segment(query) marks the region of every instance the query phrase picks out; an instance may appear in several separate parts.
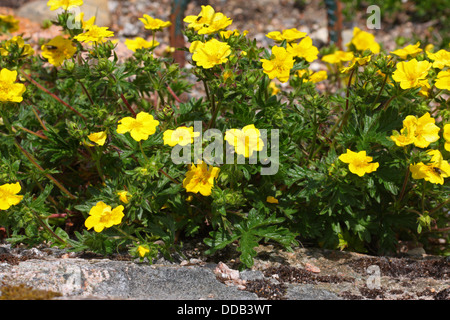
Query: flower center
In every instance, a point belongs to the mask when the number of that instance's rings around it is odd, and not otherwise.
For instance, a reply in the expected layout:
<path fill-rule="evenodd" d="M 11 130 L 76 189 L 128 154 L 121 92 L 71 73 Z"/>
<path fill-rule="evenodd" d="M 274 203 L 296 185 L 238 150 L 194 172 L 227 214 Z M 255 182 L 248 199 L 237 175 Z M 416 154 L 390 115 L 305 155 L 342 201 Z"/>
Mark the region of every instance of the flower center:
<path fill-rule="evenodd" d="M 140 130 L 144 128 L 142 127 L 144 127 L 142 123 L 136 120 L 134 120 L 130 125 L 130 129 L 133 130 Z"/>
<path fill-rule="evenodd" d="M 12 86 L 11 84 L 4 81 L 0 81 L 0 92 L 4 93 L 4 94 L 8 95 L 11 90 L 12 90 Z"/>
<path fill-rule="evenodd" d="M 100 223 L 105 224 L 110 220 L 110 215 L 111 211 L 109 210 L 105 210 L 101 213 L 100 220 L 99 218 Z"/>

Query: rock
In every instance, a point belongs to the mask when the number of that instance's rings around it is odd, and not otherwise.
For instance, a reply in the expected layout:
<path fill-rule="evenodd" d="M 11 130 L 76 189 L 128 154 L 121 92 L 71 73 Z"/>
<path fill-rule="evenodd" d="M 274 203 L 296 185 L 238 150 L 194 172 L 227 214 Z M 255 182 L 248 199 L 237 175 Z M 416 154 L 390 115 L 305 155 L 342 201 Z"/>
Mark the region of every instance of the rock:
<path fill-rule="evenodd" d="M 5 254 L 9 253 L 9 252 L 8 248 L 4 247 L 5 246 L 0 246 L 0 254 Z"/>
<path fill-rule="evenodd" d="M 305 264 L 305 268 L 308 272 L 309 271 L 313 273 L 320 273 L 320 268 L 319 268 L 316 266 L 312 264 L 308 263 Z"/>
<path fill-rule="evenodd" d="M 139 32 L 140 31 L 138 26 L 134 24 L 129 22 L 125 22 L 124 25 L 123 29 L 120 31 L 120 35 L 122 35 L 126 37 L 137 36 Z"/>
<path fill-rule="evenodd" d="M 55 20 L 58 13 L 62 12 L 62 9 L 51 11 L 49 6 L 47 6 L 47 0 L 36 0 L 25 4 L 16 10 L 16 15 L 41 24 L 46 20 Z M 108 0 L 84 0 L 83 5 L 79 8 L 74 8 L 70 10 L 76 14 L 81 12 L 85 12 L 84 19 L 85 21 L 95 15 L 96 17 L 96 24 L 100 26 L 111 26 L 112 21 L 108 4 Z"/>
<path fill-rule="evenodd" d="M 111 299 L 134 299 L 145 300 L 149 299 L 166 300 L 196 300 L 200 299 L 213 300 L 245 300 L 258 298 L 255 294 L 240 290 L 234 286 L 227 286 L 217 280 L 212 270 L 200 267 L 162 266 L 138 264 L 131 262 L 104 260 L 86 260 L 77 258 L 75 259 L 55 259 L 39 260 L 35 259 L 24 261 L 17 265 L 0 264 L 0 283 L 5 283 L 9 285 L 22 284 L 41 290 L 47 290 L 61 293 L 64 298 L 73 299 L 78 298 L 82 299 L 96 297 L 107 297 Z"/>
<path fill-rule="evenodd" d="M 227 285 L 233 285 L 237 286 L 237 287 L 242 290 L 246 288 L 245 287 L 246 281 L 241 279 L 240 276 L 240 272 L 237 270 L 232 269 L 222 262 L 219 262 L 217 266 L 214 270 L 214 274 L 216 275 L 216 278 Z"/>
<path fill-rule="evenodd" d="M 286 291 L 285 297 L 289 300 L 338 300 L 342 299 L 335 294 L 327 290 L 314 288 L 312 285 L 296 285 L 298 286 L 289 285 Z"/>
<path fill-rule="evenodd" d="M 245 281 L 251 281 L 260 280 L 264 279 L 264 275 L 261 271 L 257 270 L 244 270 L 240 272 L 240 278 Z"/>
<path fill-rule="evenodd" d="M 323 43 L 321 44 L 326 44 L 328 41 L 328 29 L 325 27 L 323 27 L 311 33 L 310 36 L 313 41 Z"/>

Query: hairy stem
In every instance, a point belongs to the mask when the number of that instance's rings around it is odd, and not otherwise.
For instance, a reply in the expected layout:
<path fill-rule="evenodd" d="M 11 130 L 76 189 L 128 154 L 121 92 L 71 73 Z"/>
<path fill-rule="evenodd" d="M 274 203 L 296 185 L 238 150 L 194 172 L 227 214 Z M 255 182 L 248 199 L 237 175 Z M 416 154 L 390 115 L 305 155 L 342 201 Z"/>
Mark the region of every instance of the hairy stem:
<path fill-rule="evenodd" d="M 31 78 L 31 76 L 21 70 L 20 69 L 20 73 L 32 83 L 42 91 L 50 95 L 51 96 L 56 100 L 75 113 L 79 116 L 85 121 L 87 121 L 86 117 L 82 115 L 82 114 L 67 103 L 54 94 L 52 93 L 47 89 Z"/>

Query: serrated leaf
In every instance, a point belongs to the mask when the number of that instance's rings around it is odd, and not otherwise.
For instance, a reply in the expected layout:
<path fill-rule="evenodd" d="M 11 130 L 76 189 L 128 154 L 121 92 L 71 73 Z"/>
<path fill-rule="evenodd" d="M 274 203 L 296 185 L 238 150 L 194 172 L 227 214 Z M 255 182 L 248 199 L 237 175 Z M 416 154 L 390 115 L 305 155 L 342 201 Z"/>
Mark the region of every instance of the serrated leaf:
<path fill-rule="evenodd" d="M 211 254 L 215 252 L 224 248 L 231 243 L 239 239 L 239 235 L 236 235 L 232 236 L 221 229 L 217 231 L 210 232 L 210 238 L 206 238 L 204 239 L 204 243 L 208 245 L 210 248 L 204 252 L 207 254 Z"/>

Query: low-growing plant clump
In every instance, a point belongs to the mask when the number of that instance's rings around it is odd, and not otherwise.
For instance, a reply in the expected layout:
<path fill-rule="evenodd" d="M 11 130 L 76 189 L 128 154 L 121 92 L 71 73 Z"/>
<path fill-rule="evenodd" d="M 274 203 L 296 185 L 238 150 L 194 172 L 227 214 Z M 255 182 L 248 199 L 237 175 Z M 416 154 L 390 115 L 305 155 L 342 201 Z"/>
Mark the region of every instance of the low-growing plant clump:
<path fill-rule="evenodd" d="M 399 239 L 421 242 L 430 251 L 439 239 L 448 244 L 450 153 L 450 114 L 448 104 L 450 85 L 450 51 L 418 41 L 388 53 L 370 32 L 355 28 L 351 42 L 342 50 L 332 45 L 319 50 L 308 35 L 294 28 L 267 33 L 274 45 L 263 49 L 243 30 L 231 29 L 232 19 L 208 6 L 202 6 L 198 15 L 184 17 L 187 47 L 173 50 L 184 50 L 190 61 L 188 68 L 181 68 L 171 57 L 171 50 L 164 56 L 155 56 L 158 33 L 166 32 L 171 23 L 144 14 L 140 21 L 152 34 L 150 41 L 140 37 L 124 42 L 134 55 L 122 61 L 116 54 L 114 32 L 71 12 L 72 7 L 82 5 L 82 0 L 59 1 L 49 0 L 49 10 L 65 9 L 53 23 L 61 27 L 61 34 L 52 39 L 43 39 L 38 53 L 19 35 L 0 43 L 0 223 L 10 244 L 35 245 L 45 243 L 77 251 L 87 250 L 104 254 L 127 250 L 134 257 L 151 261 L 160 253 L 167 256 L 192 237 L 201 237 L 209 247 L 206 253 L 211 254 L 236 243 L 242 267 L 251 267 L 259 242 L 276 242 L 287 250 L 306 240 L 320 246 L 380 254 L 394 252 Z M 13 16 L 0 16 L 0 31 L 6 33 L 17 30 L 17 23 Z M 204 96 L 181 99 L 182 95 L 193 91 L 192 77 L 203 86 Z M 328 68 L 314 71 L 311 63 L 320 59 Z M 441 250 L 433 253 L 449 255 L 449 251 Z"/>

